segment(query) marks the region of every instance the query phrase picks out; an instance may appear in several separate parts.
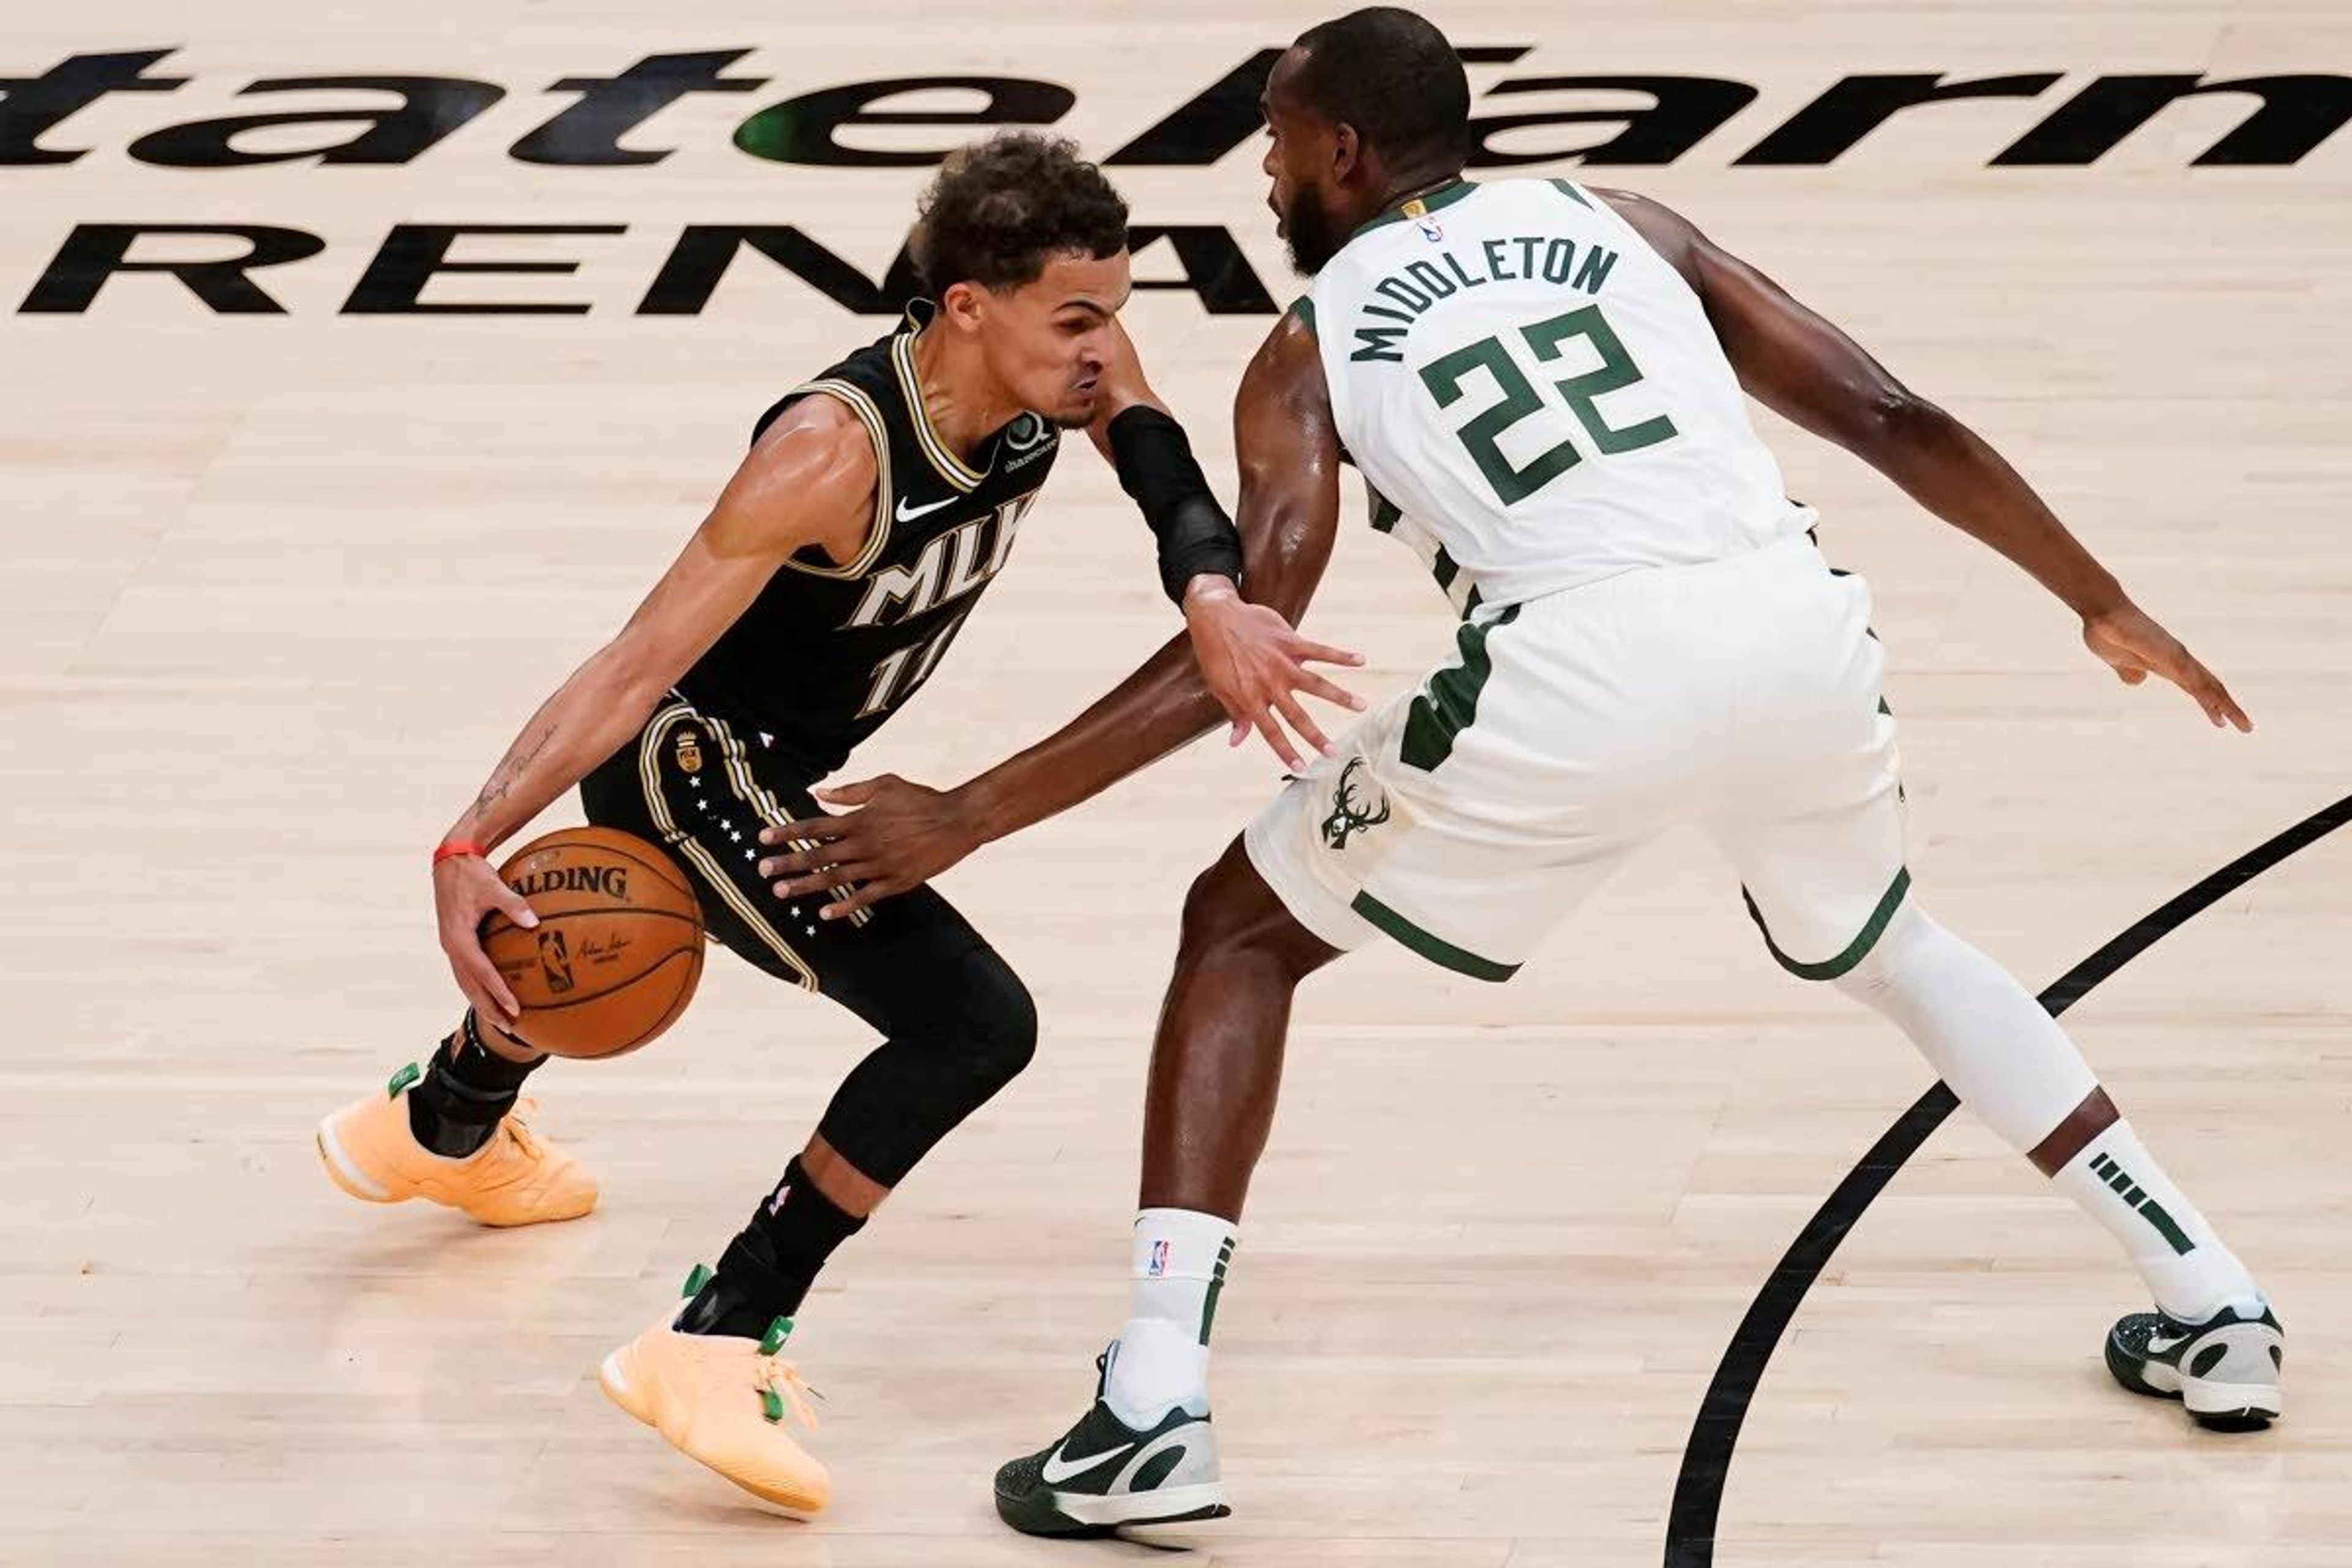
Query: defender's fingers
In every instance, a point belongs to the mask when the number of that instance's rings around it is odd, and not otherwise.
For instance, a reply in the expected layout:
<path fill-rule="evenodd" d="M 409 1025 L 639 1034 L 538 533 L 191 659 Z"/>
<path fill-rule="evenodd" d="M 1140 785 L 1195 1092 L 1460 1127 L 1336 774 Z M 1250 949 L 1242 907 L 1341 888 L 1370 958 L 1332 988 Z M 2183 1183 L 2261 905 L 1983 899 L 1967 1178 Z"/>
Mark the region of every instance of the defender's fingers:
<path fill-rule="evenodd" d="M 1295 773 L 1303 771 L 1306 765 L 1297 754 L 1288 737 L 1275 721 L 1270 710 L 1255 715 L 1253 721 L 1255 729 L 1284 763 Z"/>
<path fill-rule="evenodd" d="M 2187 688 L 2216 727 L 2233 726 L 2242 732 L 2251 732 L 2251 721 L 2217 677 L 2209 669 L 2191 659 L 2190 664 L 2195 681 Z"/>
<path fill-rule="evenodd" d="M 818 896 L 851 886 L 856 879 L 855 874 L 846 868 L 828 865 L 805 874 L 773 883 L 772 889 L 778 898 L 787 900 Z"/>
<path fill-rule="evenodd" d="M 845 919 L 870 907 L 880 900 L 905 891 L 913 884 L 898 878 L 890 877 L 865 883 L 845 898 L 828 904 L 820 917 L 826 920 Z"/>
<path fill-rule="evenodd" d="M 786 826 L 761 828 L 758 836 L 760 843 L 767 847 L 788 846 L 798 847 L 807 845 L 830 842 L 852 829 L 848 825 L 855 819 L 851 816 L 839 816 L 828 815 L 797 820 Z"/>
<path fill-rule="evenodd" d="M 827 865 L 838 858 L 837 853 L 830 847 L 808 847 L 795 849 L 793 853 L 771 858 L 759 862 L 757 868 L 761 876 L 783 878 L 801 876 Z"/>
<path fill-rule="evenodd" d="M 1293 730 L 1317 752 L 1325 756 L 1336 755 L 1336 748 L 1323 734 L 1312 719 L 1293 697 L 1285 693 L 1277 701 L 1278 708 Z"/>
<path fill-rule="evenodd" d="M 1328 663 L 1350 667 L 1360 667 L 1366 663 L 1365 656 L 1360 653 L 1310 641 L 1303 637 L 1294 637 L 1287 650 L 1297 660 Z"/>
<path fill-rule="evenodd" d="M 1355 711 L 1362 711 L 1366 706 L 1365 700 L 1353 692 L 1320 677 L 1301 669 L 1295 673 L 1297 690 Z"/>
<path fill-rule="evenodd" d="M 814 797 L 829 805 L 861 805 L 870 801 L 884 779 L 878 778 L 814 790 Z"/>

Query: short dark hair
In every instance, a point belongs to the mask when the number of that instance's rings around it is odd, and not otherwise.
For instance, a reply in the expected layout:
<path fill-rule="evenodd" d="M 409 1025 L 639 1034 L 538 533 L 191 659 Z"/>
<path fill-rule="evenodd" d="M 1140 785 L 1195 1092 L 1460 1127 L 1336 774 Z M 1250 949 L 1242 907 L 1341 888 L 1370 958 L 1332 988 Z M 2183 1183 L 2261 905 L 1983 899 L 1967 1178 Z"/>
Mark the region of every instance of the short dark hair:
<path fill-rule="evenodd" d="M 1078 251 L 1100 260 L 1127 247 L 1128 206 L 1097 165 L 1083 159 L 1072 140 L 1024 132 L 1002 133 L 951 153 L 919 203 L 919 219 L 910 242 L 914 266 L 933 298 L 959 280 L 999 290 L 1035 281 L 1053 255 Z"/>
<path fill-rule="evenodd" d="M 1301 34 L 1293 45 L 1306 55 L 1293 79 L 1303 97 L 1326 121 L 1350 125 L 1392 170 L 1443 163 L 1458 172 L 1470 153 L 1468 82 L 1459 56 L 1439 27 L 1411 10 L 1373 5 L 1320 24 Z"/>

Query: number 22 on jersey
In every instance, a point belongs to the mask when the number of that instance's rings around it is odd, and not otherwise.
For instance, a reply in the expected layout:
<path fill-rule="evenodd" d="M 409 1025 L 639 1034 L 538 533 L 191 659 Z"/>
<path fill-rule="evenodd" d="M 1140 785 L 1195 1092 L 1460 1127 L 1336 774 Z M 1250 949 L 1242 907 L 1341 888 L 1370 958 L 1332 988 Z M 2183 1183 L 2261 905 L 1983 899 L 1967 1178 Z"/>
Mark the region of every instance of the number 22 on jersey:
<path fill-rule="evenodd" d="M 1508 507 L 1537 492 L 1585 459 L 1574 440 L 1563 440 L 1521 467 L 1512 463 L 1497 444 L 1507 430 L 1546 407 L 1548 399 L 1528 378 L 1501 337 L 1487 336 L 1444 354 L 1420 368 L 1418 374 L 1441 409 L 1450 409 L 1465 395 L 1467 381 L 1483 370 L 1503 395 L 1454 431 L 1503 505 Z M 1560 361 L 1565 345 L 1581 339 L 1601 359 L 1598 367 L 1547 384 L 1578 420 L 1598 453 L 1604 456 L 1633 451 L 1674 437 L 1678 431 L 1664 414 L 1622 427 L 1612 425 L 1599 405 L 1599 398 L 1640 382 L 1643 374 L 1595 303 L 1523 327 L 1518 334 L 1539 364 Z"/>

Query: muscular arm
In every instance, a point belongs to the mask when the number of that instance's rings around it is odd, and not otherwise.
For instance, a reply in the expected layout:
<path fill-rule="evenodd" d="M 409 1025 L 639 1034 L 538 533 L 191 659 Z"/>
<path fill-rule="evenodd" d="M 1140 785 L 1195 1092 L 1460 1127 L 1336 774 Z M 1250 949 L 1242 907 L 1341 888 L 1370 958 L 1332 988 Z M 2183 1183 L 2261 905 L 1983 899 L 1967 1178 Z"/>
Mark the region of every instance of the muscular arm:
<path fill-rule="evenodd" d="M 1801 426 L 1847 449 L 1889 478 L 1922 506 L 2018 565 L 2082 617 L 2085 644 L 2130 685 L 2155 672 L 2188 691 L 2214 724 L 2251 730 L 2251 722 L 2217 678 L 2134 604 L 2113 574 L 2072 534 L 2022 477 L 1975 432 L 1938 406 L 1912 392 L 1837 327 L 1796 300 L 1761 272 L 1723 249 L 1673 210 L 1628 192 L 1597 192 L 1691 283 L 1746 392 Z"/>
<path fill-rule="evenodd" d="M 2092 617 L 2126 602 L 2118 583 L 2066 529 L 2023 478 L 1970 428 L 1905 385 L 1833 324 L 1793 299 L 1764 274 L 1717 246 L 1682 216 L 1654 202 L 1625 192 L 1599 193 L 1692 283 L 1746 391 L 1805 430 L 1846 448 L 1891 479 L 1922 506 L 2014 562 L 2083 617 Z"/>
<path fill-rule="evenodd" d="M 1337 525 L 1339 447 L 1318 353 L 1310 331 L 1286 315 L 1252 359 L 1236 395 L 1235 426 L 1240 483 L 1238 522 L 1251 600 L 1272 606 L 1294 625 L 1302 616 L 1328 560 Z M 983 840 L 998 838 L 1076 805 L 1214 727 L 1224 715 L 1196 667 L 1186 636 L 1171 639 L 1123 682 L 1054 734 L 961 786 Z"/>
<path fill-rule="evenodd" d="M 490 848 L 509 837 L 629 738 L 663 694 L 745 609 L 788 555 L 813 542 L 837 559 L 853 559 L 871 522 L 876 464 L 863 427 L 829 398 L 810 398 L 776 423 L 749 454 L 694 535 L 619 633 L 579 667 L 533 714 L 474 800 L 451 826 L 446 839 Z"/>

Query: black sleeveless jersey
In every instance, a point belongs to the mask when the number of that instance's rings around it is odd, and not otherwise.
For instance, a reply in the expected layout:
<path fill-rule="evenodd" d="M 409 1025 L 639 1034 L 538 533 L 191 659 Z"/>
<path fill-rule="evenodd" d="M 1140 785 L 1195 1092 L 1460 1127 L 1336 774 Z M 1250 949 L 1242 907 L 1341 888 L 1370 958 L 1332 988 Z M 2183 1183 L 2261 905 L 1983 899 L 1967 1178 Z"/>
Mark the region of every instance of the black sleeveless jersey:
<path fill-rule="evenodd" d="M 1006 563 L 1019 525 L 1055 461 L 1061 433 L 1043 416 L 1024 412 L 990 437 L 974 469 L 946 447 L 929 423 L 918 383 L 912 345 L 933 309 L 919 300 L 898 331 L 845 360 L 770 406 L 754 426 L 753 441 L 792 405 L 813 395 L 837 398 L 864 424 L 877 454 L 877 481 L 870 534 L 859 560 L 836 565 L 812 546 L 774 574 L 755 601 L 678 683 L 679 692 L 696 706 L 758 733 L 769 751 L 818 776 L 834 770 L 925 682 L 987 585 Z"/>

